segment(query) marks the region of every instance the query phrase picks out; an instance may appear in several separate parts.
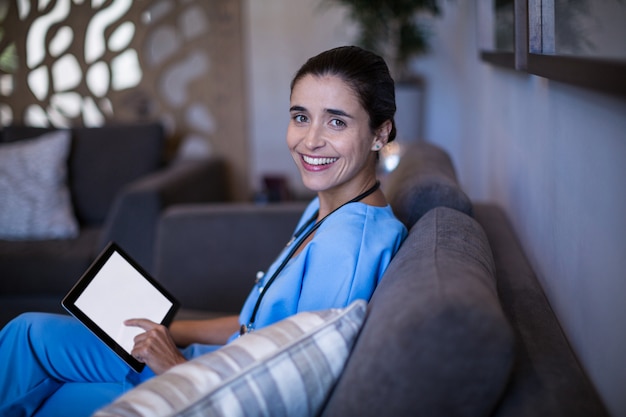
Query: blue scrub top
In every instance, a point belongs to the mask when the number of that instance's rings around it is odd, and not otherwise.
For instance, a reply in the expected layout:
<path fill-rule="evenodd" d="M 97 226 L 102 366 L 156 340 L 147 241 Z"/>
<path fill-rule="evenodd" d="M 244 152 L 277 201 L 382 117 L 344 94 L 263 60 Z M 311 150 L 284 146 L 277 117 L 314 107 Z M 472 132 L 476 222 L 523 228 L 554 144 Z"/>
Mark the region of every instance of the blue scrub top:
<path fill-rule="evenodd" d="M 344 307 L 358 299 L 369 300 L 392 258 L 407 235 L 405 226 L 395 218 L 390 206 L 378 207 L 355 201 L 344 206 L 328 216 L 302 251 L 290 259 L 288 263 L 268 289 L 261 302 L 254 325 L 255 329 L 262 328 L 300 312 Z M 252 290 L 243 306 L 239 319 L 241 324 L 248 324 L 262 287 L 270 278 L 290 251 L 286 247 L 266 272 L 264 277 Z M 297 231 L 319 209 L 319 201 L 316 197 L 307 207 L 296 228 Z"/>

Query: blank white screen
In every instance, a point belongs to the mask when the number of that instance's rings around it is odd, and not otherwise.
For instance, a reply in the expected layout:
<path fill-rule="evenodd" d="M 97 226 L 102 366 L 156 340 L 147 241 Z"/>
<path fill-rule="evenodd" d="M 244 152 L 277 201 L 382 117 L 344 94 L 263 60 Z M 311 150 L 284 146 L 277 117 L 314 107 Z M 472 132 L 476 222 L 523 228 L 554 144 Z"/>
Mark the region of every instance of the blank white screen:
<path fill-rule="evenodd" d="M 173 304 L 164 296 L 131 265 L 119 253 L 114 252 L 83 292 L 77 299 L 75 304 L 79 308 L 106 333 L 130 353 L 134 345 L 134 337 L 145 331 L 141 328 L 125 326 L 123 322 L 128 319 L 135 318 L 145 318 L 160 324 Z"/>

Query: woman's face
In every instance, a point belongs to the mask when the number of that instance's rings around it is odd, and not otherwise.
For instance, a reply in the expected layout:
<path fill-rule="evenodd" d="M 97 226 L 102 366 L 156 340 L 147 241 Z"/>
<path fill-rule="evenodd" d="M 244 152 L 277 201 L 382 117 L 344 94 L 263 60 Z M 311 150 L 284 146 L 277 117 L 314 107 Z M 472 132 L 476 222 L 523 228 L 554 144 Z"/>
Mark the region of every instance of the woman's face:
<path fill-rule="evenodd" d="M 301 174 L 304 185 L 315 192 L 326 191 L 343 194 L 349 199 L 362 192 L 364 188 L 372 185 L 375 179 L 375 154 L 372 150 L 377 138 L 369 126 L 369 117 L 353 90 L 342 80 L 335 76 L 319 77 L 308 75 L 298 81 L 293 87 L 290 104 L 290 121 L 287 132 L 287 143 L 293 158 Z"/>

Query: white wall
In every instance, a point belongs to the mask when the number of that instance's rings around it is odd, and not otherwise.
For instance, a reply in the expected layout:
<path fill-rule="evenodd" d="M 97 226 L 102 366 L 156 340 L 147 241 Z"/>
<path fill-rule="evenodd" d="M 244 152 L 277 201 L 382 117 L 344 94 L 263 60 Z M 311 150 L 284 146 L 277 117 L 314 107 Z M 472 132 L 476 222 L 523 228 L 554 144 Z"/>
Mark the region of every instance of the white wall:
<path fill-rule="evenodd" d="M 572 345 L 613 415 L 626 416 L 626 355 L 626 185 L 626 99 L 598 93 L 485 64 L 478 57 L 476 18 L 474 2 L 444 2 L 445 16 L 437 23 L 433 54 L 414 65 L 427 78 L 426 138 L 443 146 L 452 153 L 463 185 L 472 198 L 495 201 L 505 208 L 522 242 L 524 248 Z"/>
<path fill-rule="evenodd" d="M 432 54 L 417 61 L 415 67 L 427 80 L 424 137 L 446 148 L 453 157 L 463 186 L 473 199 L 495 201 L 505 209 L 573 347 L 613 415 L 626 415 L 626 398 L 623 394 L 626 380 L 626 187 L 622 182 L 626 179 L 626 100 L 487 65 L 478 58 L 475 1 L 443 2 L 444 16 L 436 22 Z M 284 162 L 289 158 L 284 147 L 284 134 L 287 121 L 288 84 L 293 73 L 306 57 L 351 39 L 339 16 L 333 13 L 315 14 L 316 1 L 246 0 L 248 14 L 248 60 L 252 104 L 250 112 L 254 173 L 283 170 L 297 176 Z"/>

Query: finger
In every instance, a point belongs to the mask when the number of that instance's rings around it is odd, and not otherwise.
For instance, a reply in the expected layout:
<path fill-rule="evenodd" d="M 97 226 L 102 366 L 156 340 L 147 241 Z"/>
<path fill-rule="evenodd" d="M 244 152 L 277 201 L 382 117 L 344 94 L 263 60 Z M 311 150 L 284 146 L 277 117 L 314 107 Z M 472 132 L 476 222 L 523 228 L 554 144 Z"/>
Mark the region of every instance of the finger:
<path fill-rule="evenodd" d="M 139 327 L 147 331 L 159 326 L 158 324 L 151 321 L 147 319 L 129 319 L 124 321 L 124 325 L 134 327 Z"/>

